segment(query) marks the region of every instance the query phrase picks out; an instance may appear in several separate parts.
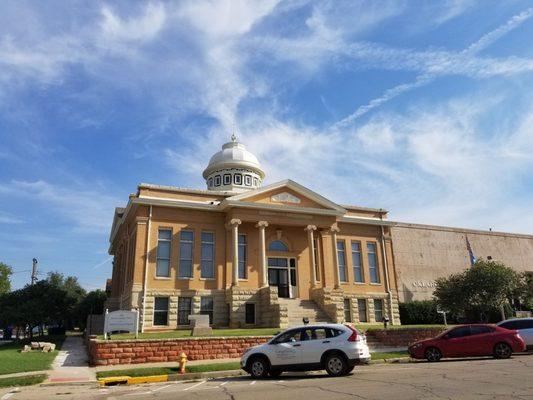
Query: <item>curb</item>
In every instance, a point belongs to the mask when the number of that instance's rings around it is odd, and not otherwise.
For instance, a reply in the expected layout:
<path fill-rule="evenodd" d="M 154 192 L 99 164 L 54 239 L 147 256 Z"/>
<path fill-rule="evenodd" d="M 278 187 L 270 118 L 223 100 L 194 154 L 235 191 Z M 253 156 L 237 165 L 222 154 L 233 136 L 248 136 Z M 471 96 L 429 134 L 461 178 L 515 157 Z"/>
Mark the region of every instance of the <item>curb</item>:
<path fill-rule="evenodd" d="M 242 370 L 227 370 L 225 371 L 218 371 L 204 372 L 180 374 L 172 374 L 148 376 L 141 377 L 119 376 L 102 378 L 98 379 L 98 384 L 101 386 L 110 386 L 122 384 L 130 385 L 146 383 L 164 382 L 171 381 L 191 381 L 203 379 L 209 379 L 227 377 L 234 377 L 248 374 Z"/>
<path fill-rule="evenodd" d="M 141 377 L 117 376 L 97 379 L 100 386 L 109 386 L 121 384 L 125 384 L 127 385 L 158 382 L 177 381 L 192 381 L 204 379 L 208 379 L 243 376 L 248 375 L 244 370 L 227 370 L 223 371 L 218 371 L 178 374 L 173 374 L 150 376 Z M 396 358 L 377 360 L 370 360 L 368 363 L 360 365 L 369 365 L 398 363 L 403 364 L 415 362 L 408 357 L 402 357 L 400 358 Z"/>

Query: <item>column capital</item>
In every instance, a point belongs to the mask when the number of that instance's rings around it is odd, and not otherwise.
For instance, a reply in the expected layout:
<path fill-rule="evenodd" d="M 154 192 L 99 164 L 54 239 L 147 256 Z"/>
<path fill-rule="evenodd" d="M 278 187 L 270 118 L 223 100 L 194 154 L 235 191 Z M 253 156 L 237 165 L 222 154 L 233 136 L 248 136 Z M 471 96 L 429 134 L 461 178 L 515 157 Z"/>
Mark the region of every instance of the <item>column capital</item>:
<path fill-rule="evenodd" d="M 317 230 L 317 227 L 314 225 L 307 225 L 306 228 L 303 229 L 306 231 L 313 231 Z"/>
<path fill-rule="evenodd" d="M 340 230 L 337 225 L 334 225 L 330 227 L 329 230 L 332 233 L 339 233 L 340 231 Z"/>
<path fill-rule="evenodd" d="M 256 225 L 255 226 L 255 227 L 260 228 L 265 228 L 269 226 L 269 223 L 266 221 L 258 221 Z"/>
<path fill-rule="evenodd" d="M 230 226 L 240 225 L 241 224 L 241 220 L 236 218 L 234 218 L 230 220 L 229 223 Z"/>

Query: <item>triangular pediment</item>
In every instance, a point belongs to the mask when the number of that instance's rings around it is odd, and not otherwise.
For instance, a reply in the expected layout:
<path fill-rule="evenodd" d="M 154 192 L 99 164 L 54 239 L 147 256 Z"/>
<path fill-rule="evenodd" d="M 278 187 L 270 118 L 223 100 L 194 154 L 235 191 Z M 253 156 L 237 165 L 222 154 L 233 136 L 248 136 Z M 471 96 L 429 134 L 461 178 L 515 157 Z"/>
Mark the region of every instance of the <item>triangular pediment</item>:
<path fill-rule="evenodd" d="M 230 197 L 226 199 L 228 203 L 243 202 L 248 203 L 255 203 L 258 205 L 264 204 L 265 206 L 276 207 L 320 209 L 340 212 L 342 213 L 346 211 L 342 207 L 311 190 L 291 180 L 287 180 L 276 183 Z"/>

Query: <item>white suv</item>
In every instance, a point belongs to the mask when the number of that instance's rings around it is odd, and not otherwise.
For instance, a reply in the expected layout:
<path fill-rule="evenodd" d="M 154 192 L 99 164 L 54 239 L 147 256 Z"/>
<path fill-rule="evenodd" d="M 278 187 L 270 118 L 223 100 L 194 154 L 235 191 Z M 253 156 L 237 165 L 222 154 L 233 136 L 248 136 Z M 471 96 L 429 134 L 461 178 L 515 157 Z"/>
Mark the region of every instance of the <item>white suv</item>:
<path fill-rule="evenodd" d="M 352 326 L 347 324 L 317 324 L 291 328 L 277 335 L 267 343 L 247 349 L 241 357 L 241 367 L 255 378 L 262 378 L 268 375 L 276 377 L 285 371 L 304 371 L 325 369 L 329 375 L 334 376 L 346 375 L 353 370 L 356 364 L 367 362 L 371 359 L 365 336 Z"/>

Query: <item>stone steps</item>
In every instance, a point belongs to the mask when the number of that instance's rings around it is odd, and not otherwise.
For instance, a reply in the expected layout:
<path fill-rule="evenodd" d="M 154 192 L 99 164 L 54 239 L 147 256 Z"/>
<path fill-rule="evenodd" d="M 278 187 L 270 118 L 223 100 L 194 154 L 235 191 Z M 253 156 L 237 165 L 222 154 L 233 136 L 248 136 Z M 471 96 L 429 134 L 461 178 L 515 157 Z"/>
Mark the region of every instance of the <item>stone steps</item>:
<path fill-rule="evenodd" d="M 290 299 L 280 299 L 280 302 L 286 303 L 289 319 L 289 326 L 302 325 L 304 317 L 308 318 L 310 323 L 322 323 L 331 322 L 331 320 L 327 314 L 312 300 Z"/>

